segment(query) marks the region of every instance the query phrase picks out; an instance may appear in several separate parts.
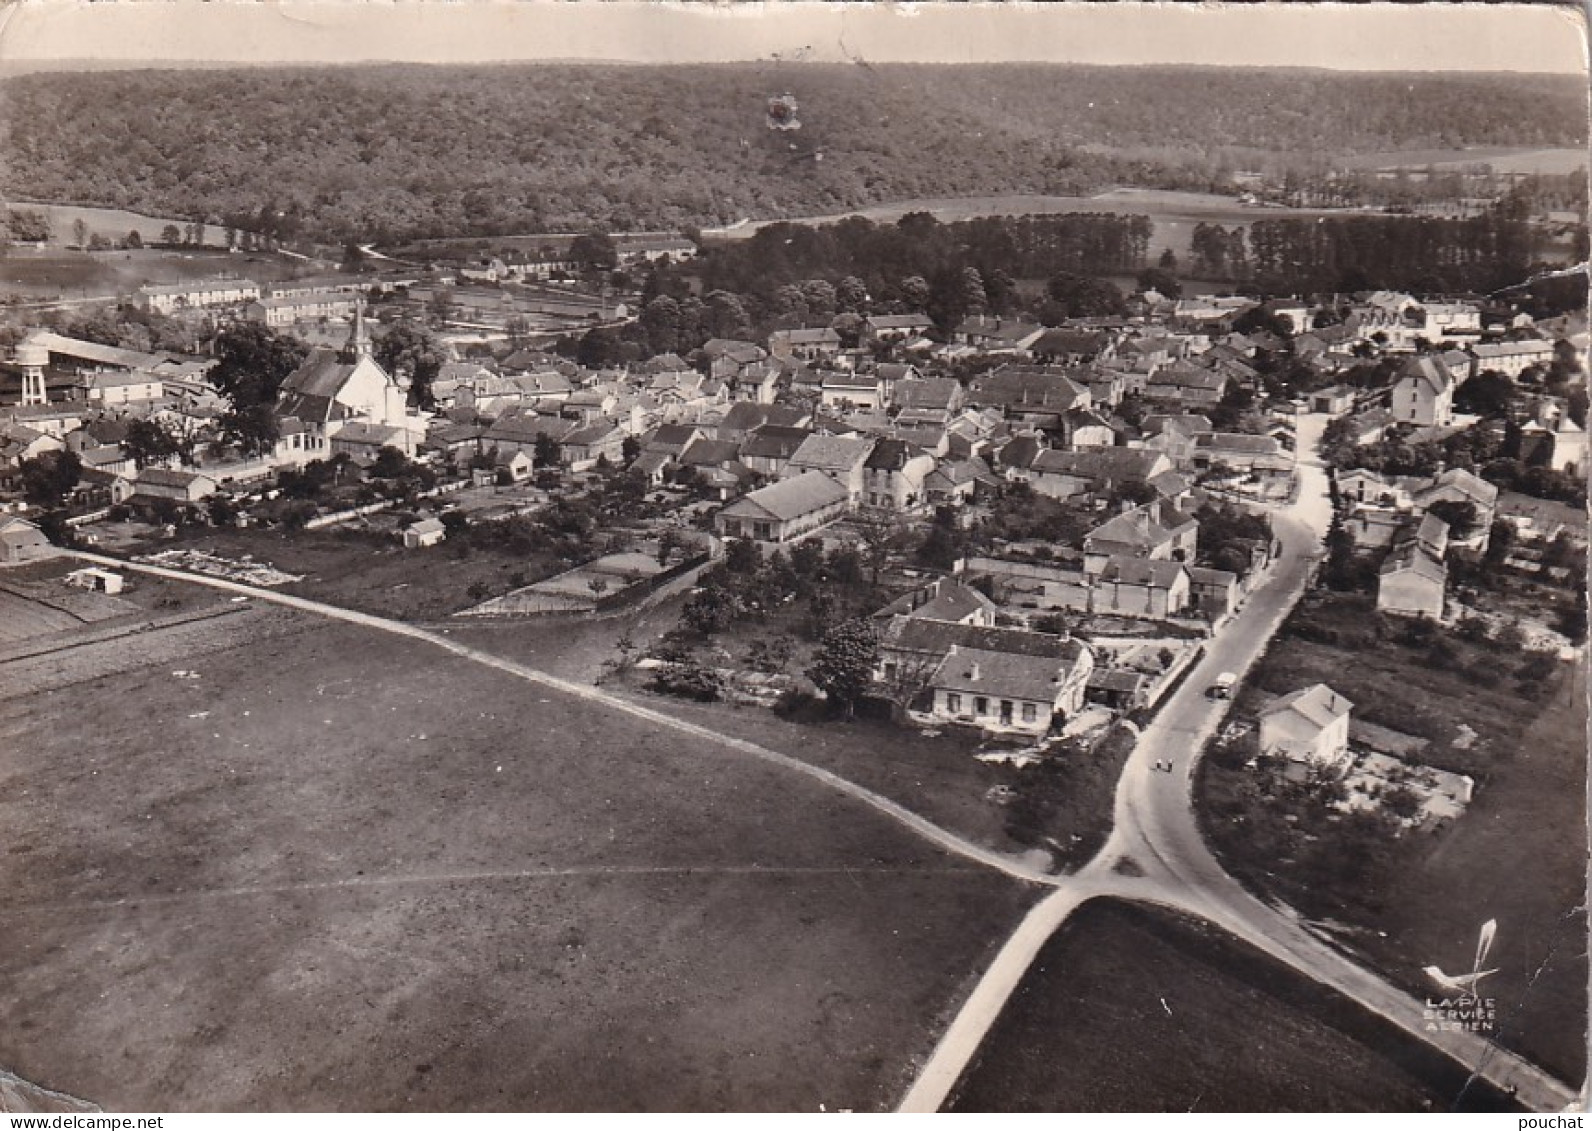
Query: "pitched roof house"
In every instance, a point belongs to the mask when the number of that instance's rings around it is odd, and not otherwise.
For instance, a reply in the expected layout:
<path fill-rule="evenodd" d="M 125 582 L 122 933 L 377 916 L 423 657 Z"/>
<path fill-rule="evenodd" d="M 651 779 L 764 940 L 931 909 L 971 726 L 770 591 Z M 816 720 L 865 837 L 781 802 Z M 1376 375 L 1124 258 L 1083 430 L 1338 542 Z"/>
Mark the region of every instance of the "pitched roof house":
<path fill-rule="evenodd" d="M 721 536 L 746 538 L 758 541 L 784 544 L 801 538 L 836 521 L 847 513 L 852 498 L 843 485 L 819 471 L 809 471 L 794 477 L 782 480 L 751 492 L 721 509 L 715 517 L 715 527 Z"/>
<path fill-rule="evenodd" d="M 973 725 L 987 731 L 1043 736 L 1082 708 L 1092 663 L 1086 664 L 1061 658 L 1050 658 L 952 645 L 926 682 L 933 696 L 930 714 L 935 720 Z M 1080 649 L 1079 656 L 1087 655 L 1087 649 Z"/>
<path fill-rule="evenodd" d="M 1348 741 L 1350 717 L 1353 704 L 1325 684 L 1316 684 L 1279 697 L 1260 711 L 1260 742 L 1262 750 L 1308 767 L 1341 776 L 1349 762 Z"/>

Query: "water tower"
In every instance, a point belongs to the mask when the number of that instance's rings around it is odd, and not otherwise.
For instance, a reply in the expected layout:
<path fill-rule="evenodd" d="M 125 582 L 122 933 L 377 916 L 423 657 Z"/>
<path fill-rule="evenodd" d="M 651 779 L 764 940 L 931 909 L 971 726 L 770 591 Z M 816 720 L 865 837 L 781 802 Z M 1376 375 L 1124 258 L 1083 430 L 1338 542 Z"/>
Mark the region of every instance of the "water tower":
<path fill-rule="evenodd" d="M 47 404 L 48 398 L 45 377 L 45 370 L 49 363 L 49 348 L 43 344 L 25 340 L 16 347 L 16 362 L 22 373 L 21 405 L 25 406 Z"/>

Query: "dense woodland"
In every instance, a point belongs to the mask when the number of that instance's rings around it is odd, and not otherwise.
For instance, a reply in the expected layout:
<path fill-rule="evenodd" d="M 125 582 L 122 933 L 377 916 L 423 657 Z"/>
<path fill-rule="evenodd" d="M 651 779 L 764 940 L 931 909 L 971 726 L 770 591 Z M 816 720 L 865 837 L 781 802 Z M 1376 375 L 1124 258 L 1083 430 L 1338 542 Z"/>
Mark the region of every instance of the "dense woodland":
<path fill-rule="evenodd" d="M 1115 183 L 1190 189 L 1227 188 L 1236 169 L 1314 173 L 1333 156 L 1412 147 L 1585 144 L 1584 92 L 1571 77 L 1353 74 L 1313 71 L 1066 67 L 1030 65 L 954 67 L 772 64 L 666 67 L 614 66 L 384 67 L 29 74 L 4 80 L 0 188 L 8 197 L 124 207 L 260 231 L 278 239 L 371 240 L 555 230 L 668 228 L 842 210 L 880 201 L 1000 192 L 1084 193 Z M 796 108 L 775 121 L 769 101 L 788 93 Z"/>

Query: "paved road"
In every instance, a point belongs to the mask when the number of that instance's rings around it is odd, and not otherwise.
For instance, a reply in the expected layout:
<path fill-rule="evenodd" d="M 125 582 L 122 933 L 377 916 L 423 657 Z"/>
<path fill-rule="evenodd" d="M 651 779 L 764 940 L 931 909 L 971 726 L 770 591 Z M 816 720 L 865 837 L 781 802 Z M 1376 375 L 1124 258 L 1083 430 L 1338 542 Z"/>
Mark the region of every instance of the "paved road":
<path fill-rule="evenodd" d="M 1437 1047 L 1502 1090 L 1515 1089 L 1522 1103 L 1536 1110 L 1561 1110 L 1576 1101 L 1575 1091 L 1528 1062 L 1472 1034 L 1425 1031 L 1422 1003 L 1309 933 L 1289 912 L 1261 903 L 1221 868 L 1200 834 L 1191 792 L 1199 754 L 1221 723 L 1229 704 L 1205 694 L 1220 672 L 1246 673 L 1260 657 L 1303 591 L 1331 517 L 1326 474 L 1315 452 L 1327 417 L 1301 417 L 1298 433 L 1301 488 L 1296 502 L 1272 515 L 1282 549 L 1264 581 L 1249 595 L 1240 611 L 1208 643 L 1205 655 L 1145 729 L 1118 782 L 1112 834 L 1095 858 L 1030 913 L 990 966 L 910 1089 L 899 1110 L 922 1112 L 940 1109 L 1044 942 L 1076 908 L 1091 898 L 1109 896 L 1156 904 L 1201 917 Z M 1156 763 L 1170 760 L 1175 768 L 1171 774 L 1155 770 Z"/>

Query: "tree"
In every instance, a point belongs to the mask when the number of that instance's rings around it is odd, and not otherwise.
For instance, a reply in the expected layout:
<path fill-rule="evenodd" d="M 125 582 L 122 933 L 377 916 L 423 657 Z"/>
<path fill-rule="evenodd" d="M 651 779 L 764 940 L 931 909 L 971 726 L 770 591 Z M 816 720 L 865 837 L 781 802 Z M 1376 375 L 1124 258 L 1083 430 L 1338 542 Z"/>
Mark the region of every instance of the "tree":
<path fill-rule="evenodd" d="M 375 359 L 388 373 L 402 382 L 407 380 L 409 388 L 408 397 L 410 404 L 429 409 L 435 402 L 432 385 L 446 359 L 445 349 L 430 330 L 411 319 L 405 318 L 395 324 L 376 340 L 373 351 Z"/>
<path fill-rule="evenodd" d="M 136 467 L 141 469 L 152 464 L 162 464 L 171 457 L 180 453 L 181 446 L 177 438 L 159 421 L 147 418 L 137 418 L 129 421 L 122 446 L 127 455 L 131 457 Z"/>
<path fill-rule="evenodd" d="M 88 224 L 79 216 L 73 222 L 72 227 L 75 246 L 82 248 L 87 246 L 89 234 Z"/>
<path fill-rule="evenodd" d="M 702 636 L 714 635 L 730 625 L 744 611 L 740 600 L 732 591 L 720 584 L 706 584 L 697 589 L 683 607 L 681 613 L 681 623 L 688 630 Z"/>
<path fill-rule="evenodd" d="M 128 233 L 125 239 L 125 245 L 130 249 L 140 249 L 144 246 L 142 237 L 138 229 L 132 229 Z"/>
<path fill-rule="evenodd" d="M 279 334 L 257 323 L 237 323 L 227 327 L 218 334 L 215 343 L 216 365 L 209 375 L 214 386 L 237 407 L 259 404 L 274 404 L 283 381 L 302 363 L 306 350 L 296 340 Z"/>
<path fill-rule="evenodd" d="M 611 237 L 601 232 L 591 232 L 576 237 L 571 243 L 568 257 L 581 273 L 589 278 L 594 278 L 619 266 L 617 250 Z"/>
<path fill-rule="evenodd" d="M 859 314 L 864 312 L 868 299 L 867 287 L 863 280 L 855 276 L 845 276 L 836 285 L 835 289 L 837 310 L 843 313 Z"/>
<path fill-rule="evenodd" d="M 927 686 L 940 661 L 940 657 L 930 654 L 902 654 L 899 658 L 886 662 L 883 667 L 883 678 L 879 681 L 885 697 L 891 704 L 898 720 L 905 716 L 906 712 Z"/>
<path fill-rule="evenodd" d="M 621 446 L 621 456 L 623 463 L 627 466 L 634 462 L 639 456 L 642 450 L 641 441 L 636 436 L 626 436 L 623 440 Z"/>
<path fill-rule="evenodd" d="M 1479 515 L 1475 503 L 1469 501 L 1448 499 L 1435 502 L 1428 507 L 1428 513 L 1446 523 L 1452 539 L 1461 541 L 1471 536 L 1479 526 Z"/>
<path fill-rule="evenodd" d="M 559 467 L 561 461 L 561 448 L 557 441 L 544 432 L 536 436 L 534 444 L 533 462 L 535 466 L 549 468 Z"/>
<path fill-rule="evenodd" d="M 1125 299 L 1120 289 L 1108 280 L 1086 277 L 1064 272 L 1053 276 L 1047 282 L 1047 297 L 1065 308 L 1069 317 L 1100 317 L 1122 314 L 1125 309 Z"/>
<path fill-rule="evenodd" d="M 856 703 L 868 692 L 878 659 L 878 644 L 872 624 L 864 619 L 852 619 L 836 625 L 825 634 L 813 665 L 806 672 L 807 677 L 834 703 L 840 706 L 848 719 L 854 715 Z"/>
<path fill-rule="evenodd" d="M 1487 369 L 1458 387 L 1453 398 L 1455 410 L 1491 418 L 1506 415 L 1516 395 L 1515 384 L 1507 375 Z"/>
<path fill-rule="evenodd" d="M 442 326 L 453 316 L 456 306 L 452 286 L 440 286 L 435 288 L 427 305 L 428 318 L 433 326 Z"/>
<path fill-rule="evenodd" d="M 927 308 L 932 294 L 930 284 L 922 276 L 914 275 L 903 279 L 898 288 L 903 305 L 913 312 L 921 312 Z"/>
<path fill-rule="evenodd" d="M 1136 281 L 1140 292 L 1154 291 L 1170 300 L 1178 300 L 1182 294 L 1181 284 L 1168 269 L 1153 267 L 1140 271 Z"/>
<path fill-rule="evenodd" d="M 62 450 L 46 452 L 22 462 L 20 466 L 24 495 L 28 502 L 36 506 L 48 508 L 60 506 L 81 479 L 82 464 L 76 453 Z"/>
<path fill-rule="evenodd" d="M 174 224 L 169 224 L 163 227 L 161 234 L 161 243 L 171 246 L 175 246 L 181 243 L 182 237 L 182 233 L 178 226 Z"/>
<path fill-rule="evenodd" d="M 649 301 L 643 308 L 640 319 L 642 327 L 646 333 L 649 347 L 654 354 L 675 351 L 681 348 L 682 314 L 680 304 L 669 295 L 661 294 Z"/>

